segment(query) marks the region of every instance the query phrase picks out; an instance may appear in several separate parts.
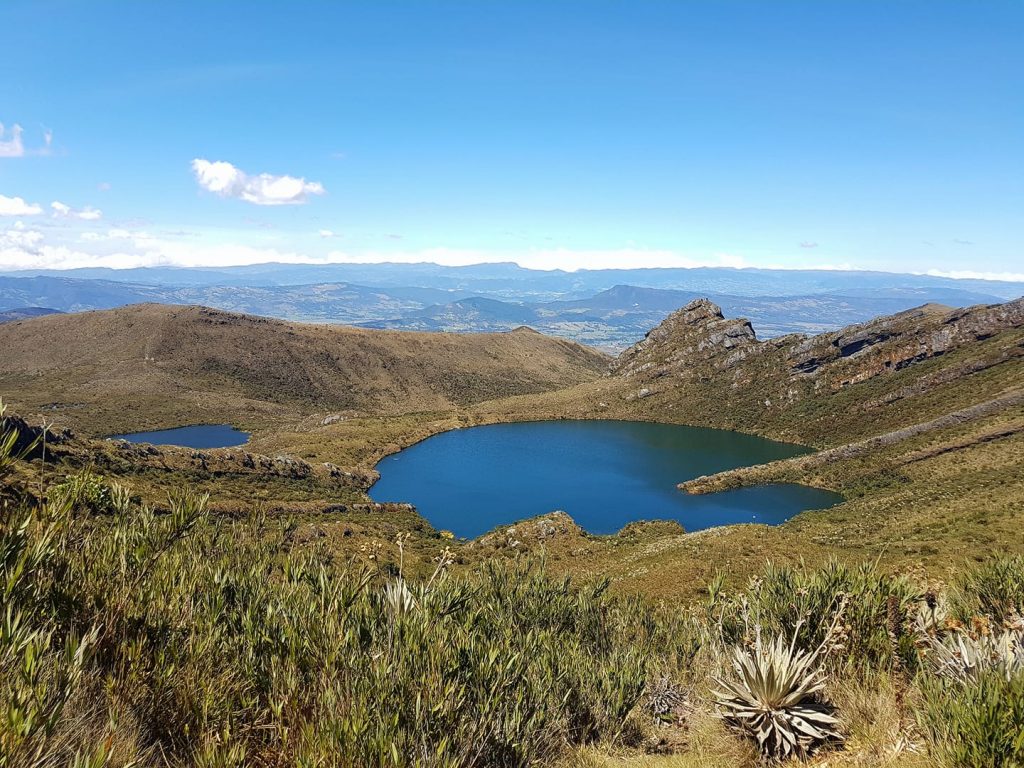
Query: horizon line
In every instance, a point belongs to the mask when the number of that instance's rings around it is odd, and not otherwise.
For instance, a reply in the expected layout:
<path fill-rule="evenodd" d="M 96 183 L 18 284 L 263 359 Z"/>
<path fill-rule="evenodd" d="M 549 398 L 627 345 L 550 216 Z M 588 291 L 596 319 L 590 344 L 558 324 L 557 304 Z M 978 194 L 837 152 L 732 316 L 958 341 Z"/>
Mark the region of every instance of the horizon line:
<path fill-rule="evenodd" d="M 999 277 L 971 274 L 969 270 L 944 272 L 936 270 L 923 272 L 831 267 L 743 266 L 721 265 L 613 267 L 567 269 L 556 267 L 549 269 L 523 266 L 515 260 L 483 261 L 460 265 L 449 265 L 427 260 L 414 262 L 398 261 L 260 261 L 251 263 L 217 266 L 194 266 L 174 264 L 160 264 L 118 267 L 104 266 L 44 267 L 8 270 L 0 270 L 1 276 L 14 276 L 25 273 L 77 272 L 91 270 L 118 272 L 159 269 L 208 272 L 229 271 L 262 267 L 372 267 L 376 266 L 397 267 L 416 267 L 431 266 L 443 269 L 461 270 L 492 266 L 510 266 L 528 272 L 573 274 L 586 273 L 654 271 L 658 272 L 707 270 L 741 272 L 812 272 L 846 274 L 900 275 L 948 280 L 993 283 L 1024 283 L 1024 273 L 998 273 Z"/>

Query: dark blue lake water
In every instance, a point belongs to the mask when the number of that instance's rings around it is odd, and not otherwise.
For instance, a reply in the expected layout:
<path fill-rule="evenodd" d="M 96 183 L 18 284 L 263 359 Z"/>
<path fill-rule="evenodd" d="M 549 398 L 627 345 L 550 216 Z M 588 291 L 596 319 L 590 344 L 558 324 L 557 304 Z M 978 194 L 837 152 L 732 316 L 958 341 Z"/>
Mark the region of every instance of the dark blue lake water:
<path fill-rule="evenodd" d="M 219 425 L 201 425 L 185 426 L 171 429 L 115 435 L 111 435 L 110 439 L 120 439 L 138 443 L 148 443 L 156 445 L 171 445 L 199 449 L 237 447 L 247 442 L 250 433 L 241 431 L 228 424 Z"/>
<path fill-rule="evenodd" d="M 736 523 L 778 524 L 803 510 L 829 507 L 843 500 L 838 494 L 799 485 L 775 485 L 740 489 L 697 497 L 677 490 L 677 483 L 699 476 L 807 453 L 806 448 L 726 431 L 641 422 L 605 421 L 545 421 L 483 426 L 442 433 L 385 458 L 376 466 L 381 476 L 369 493 L 375 501 L 410 502 L 436 529 L 449 530 L 461 537 L 475 537 L 496 527 L 555 510 L 567 511 L 585 530 L 597 534 L 614 533 L 633 520 L 676 519 L 689 531 Z"/>

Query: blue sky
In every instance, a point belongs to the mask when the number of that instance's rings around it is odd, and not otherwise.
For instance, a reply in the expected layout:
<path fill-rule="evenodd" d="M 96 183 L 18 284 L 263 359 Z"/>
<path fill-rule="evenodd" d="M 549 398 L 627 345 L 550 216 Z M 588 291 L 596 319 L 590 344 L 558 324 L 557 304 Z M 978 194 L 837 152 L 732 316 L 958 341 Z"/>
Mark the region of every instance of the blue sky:
<path fill-rule="evenodd" d="M 337 3 L 205 2 L 148 3 L 7 1 L 0 4 L 0 124 L 0 269 L 52 266 L 243 263 L 257 261 L 516 261 L 534 267 L 669 266 L 709 265 L 861 268 L 1024 278 L 1024 3 L 1020 2 L 576 2 L 383 2 Z"/>

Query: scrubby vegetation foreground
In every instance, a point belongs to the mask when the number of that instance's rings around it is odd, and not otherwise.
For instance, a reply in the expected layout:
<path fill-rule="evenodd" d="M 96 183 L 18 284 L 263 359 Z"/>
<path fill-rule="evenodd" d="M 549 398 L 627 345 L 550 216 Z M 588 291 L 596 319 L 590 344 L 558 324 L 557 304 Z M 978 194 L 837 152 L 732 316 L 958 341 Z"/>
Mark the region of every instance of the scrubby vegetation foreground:
<path fill-rule="evenodd" d="M 183 489 L 158 510 L 140 503 L 129 490 L 86 471 L 44 482 L 37 467 L 28 473 L 15 455 L 27 449 L 8 431 L 0 447 L 0 766 L 442 766 L 613 765 L 620 760 L 683 766 L 826 759 L 853 765 L 1024 766 L 1024 559 L 992 560 L 942 589 L 868 566 L 801 569 L 771 567 L 737 590 L 718 578 L 698 604 L 664 606 L 607 594 L 606 583 L 578 584 L 546 574 L 542 563 L 504 560 L 458 569 L 444 553 L 431 576 L 408 578 L 402 564 L 403 538 L 396 540 L 397 565 L 382 566 L 374 552 L 343 561 L 320 544 L 298 540 L 290 523 L 254 514 L 242 520 L 208 514 L 203 497 Z"/>

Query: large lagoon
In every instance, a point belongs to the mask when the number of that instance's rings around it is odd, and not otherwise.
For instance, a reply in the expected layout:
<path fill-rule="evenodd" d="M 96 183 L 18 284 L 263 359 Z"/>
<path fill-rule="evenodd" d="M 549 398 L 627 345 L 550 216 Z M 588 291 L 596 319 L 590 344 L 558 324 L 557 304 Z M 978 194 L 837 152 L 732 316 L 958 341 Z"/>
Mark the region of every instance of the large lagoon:
<path fill-rule="evenodd" d="M 377 466 L 380 478 L 369 491 L 374 501 L 411 502 L 435 528 L 472 538 L 499 526 L 555 510 L 564 510 L 589 533 L 612 534 L 634 520 L 678 520 L 687 531 L 738 523 L 778 524 L 804 510 L 830 507 L 843 499 L 835 493 L 792 484 L 751 487 L 696 497 L 677 490 L 677 483 L 703 475 L 803 454 L 807 448 L 727 431 L 642 422 L 565 420 L 492 425 L 456 430 L 439 434 L 383 459 Z"/>

